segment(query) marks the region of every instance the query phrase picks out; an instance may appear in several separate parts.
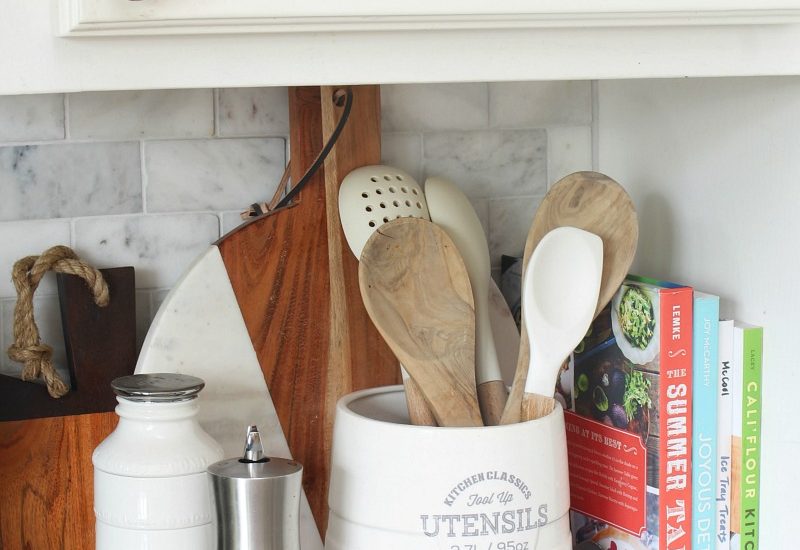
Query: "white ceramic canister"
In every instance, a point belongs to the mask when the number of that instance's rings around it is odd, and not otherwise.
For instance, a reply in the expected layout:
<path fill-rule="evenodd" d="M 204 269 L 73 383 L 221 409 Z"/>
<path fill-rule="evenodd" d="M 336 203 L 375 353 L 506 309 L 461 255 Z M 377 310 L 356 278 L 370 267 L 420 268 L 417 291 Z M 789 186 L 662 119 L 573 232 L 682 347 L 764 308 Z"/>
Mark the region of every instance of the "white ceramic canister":
<path fill-rule="evenodd" d="M 179 374 L 138 374 L 115 379 L 112 383 L 118 402 L 116 412 L 120 418 L 118 426 L 94 451 L 94 507 L 96 519 L 96 550 L 173 550 L 178 549 L 213 550 L 216 539 L 211 491 L 206 469 L 209 465 L 223 458 L 223 449 L 200 426 L 196 417 L 198 412 L 197 395 L 205 384 L 200 378 Z"/>
<path fill-rule="evenodd" d="M 361 391 L 344 397 L 338 402 L 335 420 L 329 501 L 330 509 L 325 549 L 333 550 L 571 550 L 567 452 L 562 408 L 557 405 L 551 414 L 541 419 L 504 426 L 465 428 L 410 426 L 403 388 L 394 386 Z"/>

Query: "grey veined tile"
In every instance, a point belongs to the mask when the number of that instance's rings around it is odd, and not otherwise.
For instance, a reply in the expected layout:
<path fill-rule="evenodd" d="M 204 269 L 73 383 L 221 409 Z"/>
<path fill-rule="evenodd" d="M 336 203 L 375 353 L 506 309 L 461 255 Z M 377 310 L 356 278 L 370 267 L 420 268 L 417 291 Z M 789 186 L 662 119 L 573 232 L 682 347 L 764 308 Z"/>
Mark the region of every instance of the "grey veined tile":
<path fill-rule="evenodd" d="M 544 130 L 535 129 L 531 130 L 491 130 L 464 132 L 433 133 L 424 135 L 424 171 L 426 177 L 439 176 L 449 178 L 458 184 L 467 195 L 473 198 L 503 197 L 540 194 L 545 191 L 547 175 L 547 138 Z"/>
<path fill-rule="evenodd" d="M 147 212 L 189 211 L 194 210 L 229 210 L 244 209 L 252 203 L 270 199 L 279 182 L 285 166 L 285 142 L 283 138 L 242 138 L 236 139 L 192 140 L 170 140 L 149 142 L 145 144 L 145 164 L 147 175 Z"/>
<path fill-rule="evenodd" d="M 551 186 L 566 175 L 579 171 L 592 170 L 592 144 L 591 127 L 587 126 L 579 127 L 561 127 L 548 129 L 548 185 Z"/>
<path fill-rule="evenodd" d="M 422 152 L 422 138 L 420 134 L 416 133 L 390 133 L 382 135 L 382 163 L 387 165 L 396 167 L 404 170 L 410 174 L 422 185 L 421 176 Z"/>
<path fill-rule="evenodd" d="M 136 271 L 136 288 L 170 287 L 185 270 L 219 235 L 219 218 L 213 214 L 177 214 L 171 215 L 102 217 L 75 220 L 75 250 L 82 258 L 99 268 L 133 265 Z"/>
<path fill-rule="evenodd" d="M 385 85 L 381 87 L 382 123 L 385 131 L 444 130 L 458 130 L 486 128 L 489 120 L 488 105 L 488 86 L 484 83 L 455 83 L 453 84 L 417 84 Z"/>
<path fill-rule="evenodd" d="M 40 95 L 0 96 L 0 141 L 19 141 L 52 140 L 63 139 L 65 135 L 64 118 L 64 96 L 60 94 L 44 94 Z"/>
<path fill-rule="evenodd" d="M 490 105 L 490 118 L 492 127 L 517 128 L 570 125 L 585 125 L 592 122 L 591 81 L 538 81 L 536 82 L 516 82 L 494 83 L 489 85 Z"/>
<path fill-rule="evenodd" d="M 16 291 L 12 282 L 12 271 L 14 263 L 25 256 L 39 255 L 49 248 L 56 245 L 69 245 L 71 232 L 69 220 L 38 220 L 36 221 L 10 222 L 0 222 L 0 280 L 0 298 L 16 297 Z M 37 296 L 45 294 L 56 294 L 55 276 L 48 272 L 43 278 L 36 292 Z"/>
<path fill-rule="evenodd" d="M 76 93 L 69 96 L 69 119 L 70 137 L 75 138 L 114 139 L 181 137 L 210 137 L 213 133 L 214 125 L 213 92 L 209 89 L 169 90 L 90 92 Z"/>
<path fill-rule="evenodd" d="M 140 156 L 138 143 L 113 142 L 90 144 L 56 144 L 0 147 L 0 206 L 0 220 L 37 219 L 140 212 L 142 207 Z"/>
<path fill-rule="evenodd" d="M 288 90 L 284 87 L 271 87 L 269 88 L 240 88 L 220 89 L 218 98 L 219 104 L 219 136 L 274 135 L 287 135 L 289 131 L 288 98 Z"/>
<path fill-rule="evenodd" d="M 501 255 L 522 256 L 528 232 L 532 223 L 537 208 L 542 199 L 541 195 L 532 197 L 521 197 L 492 199 L 489 204 L 489 222 L 490 228 L 489 243 L 492 266 L 499 267 Z"/>

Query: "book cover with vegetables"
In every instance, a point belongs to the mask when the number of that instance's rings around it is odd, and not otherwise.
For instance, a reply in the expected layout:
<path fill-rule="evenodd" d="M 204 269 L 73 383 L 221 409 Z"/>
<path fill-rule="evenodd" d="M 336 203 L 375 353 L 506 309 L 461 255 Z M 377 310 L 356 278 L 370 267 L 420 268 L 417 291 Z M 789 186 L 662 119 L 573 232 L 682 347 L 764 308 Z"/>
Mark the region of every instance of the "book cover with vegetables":
<path fill-rule="evenodd" d="M 719 373 L 718 368 L 719 306 L 719 297 L 713 295 L 695 291 L 693 307 L 693 402 L 692 485 L 693 489 L 692 538 L 692 550 L 715 550 L 716 519 L 717 461 L 717 397 Z"/>
<path fill-rule="evenodd" d="M 734 325 L 734 368 L 737 381 L 739 402 L 734 404 L 733 436 L 732 443 L 734 457 L 733 510 L 732 524 L 734 533 L 731 539 L 732 548 L 747 550 L 758 548 L 760 508 L 760 465 L 761 443 L 761 384 L 762 374 L 763 328 L 736 321 Z"/>
<path fill-rule="evenodd" d="M 733 464 L 732 459 L 731 434 L 733 411 L 732 379 L 733 367 L 733 320 L 720 320 L 719 325 L 719 349 L 718 354 L 719 374 L 717 395 L 718 399 L 718 416 L 717 423 L 718 427 L 717 442 L 718 459 L 716 505 L 716 550 L 730 550 L 732 475 Z"/>
<path fill-rule="evenodd" d="M 606 309 L 600 313 L 559 378 L 556 390 L 572 410 L 566 414 L 571 500 L 571 522 L 575 549 L 612 550 L 684 550 L 691 547 L 692 515 L 692 333 L 693 291 L 688 287 L 629 275 Z"/>

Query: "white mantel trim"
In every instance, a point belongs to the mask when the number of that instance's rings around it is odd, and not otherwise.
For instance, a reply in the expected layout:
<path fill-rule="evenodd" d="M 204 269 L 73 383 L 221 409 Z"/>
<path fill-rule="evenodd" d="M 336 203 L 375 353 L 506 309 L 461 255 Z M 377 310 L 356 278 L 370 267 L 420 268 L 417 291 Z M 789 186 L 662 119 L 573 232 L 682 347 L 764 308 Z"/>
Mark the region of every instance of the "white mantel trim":
<path fill-rule="evenodd" d="M 274 33 L 426 31 L 604 27 L 682 27 L 704 25 L 765 25 L 800 22 L 800 10 L 794 2 L 776 0 L 762 1 L 756 10 L 741 0 L 707 0 L 688 5 L 682 0 L 662 0 L 650 9 L 643 11 L 641 2 L 632 0 L 609 0 L 600 5 L 584 0 L 565 0 L 555 3 L 550 0 L 508 0 L 493 2 L 474 0 L 443 0 L 436 2 L 413 0 L 364 3 L 358 0 L 343 0 L 337 3 L 312 1 L 287 6 L 255 0 L 241 0 L 237 2 L 154 0 L 131 1 L 121 0 L 59 0 L 59 35 L 71 37 L 94 36 L 185 35 Z"/>

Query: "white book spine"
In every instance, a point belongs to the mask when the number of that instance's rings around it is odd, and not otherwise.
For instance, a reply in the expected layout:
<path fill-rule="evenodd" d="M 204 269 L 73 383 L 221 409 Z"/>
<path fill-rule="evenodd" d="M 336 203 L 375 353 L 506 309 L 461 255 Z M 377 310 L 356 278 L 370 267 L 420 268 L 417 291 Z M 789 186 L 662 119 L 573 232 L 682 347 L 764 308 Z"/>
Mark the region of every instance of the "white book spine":
<path fill-rule="evenodd" d="M 717 509 L 716 544 L 716 550 L 731 550 L 731 524 L 732 456 L 731 438 L 733 423 L 733 394 L 734 390 L 733 363 L 733 320 L 722 320 L 719 324 L 719 368 L 717 446 L 718 466 L 716 500 Z"/>

